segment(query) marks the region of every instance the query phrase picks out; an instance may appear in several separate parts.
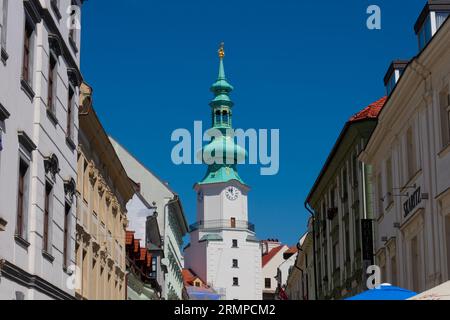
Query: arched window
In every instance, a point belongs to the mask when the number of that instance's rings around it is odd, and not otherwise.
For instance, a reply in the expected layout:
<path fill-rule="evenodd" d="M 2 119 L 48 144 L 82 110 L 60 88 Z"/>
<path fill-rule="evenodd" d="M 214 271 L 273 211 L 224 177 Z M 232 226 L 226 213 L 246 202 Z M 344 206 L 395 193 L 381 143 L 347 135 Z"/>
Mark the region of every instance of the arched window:
<path fill-rule="evenodd" d="M 220 110 L 217 110 L 215 113 L 215 124 L 217 124 L 221 123 L 221 114 Z"/>
<path fill-rule="evenodd" d="M 228 113 L 225 109 L 222 113 L 222 119 L 223 123 L 227 125 L 229 124 L 228 122 L 229 116 L 228 118 Z"/>

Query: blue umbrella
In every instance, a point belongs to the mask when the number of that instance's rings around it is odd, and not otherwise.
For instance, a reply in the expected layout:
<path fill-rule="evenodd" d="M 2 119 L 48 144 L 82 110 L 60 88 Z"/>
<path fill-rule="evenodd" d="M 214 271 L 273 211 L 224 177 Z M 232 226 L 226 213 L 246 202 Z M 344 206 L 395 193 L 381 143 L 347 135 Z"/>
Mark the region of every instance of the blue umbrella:
<path fill-rule="evenodd" d="M 415 292 L 388 284 L 383 284 L 378 287 L 368 290 L 357 295 L 344 300 L 405 300 L 414 296 L 418 294 Z"/>

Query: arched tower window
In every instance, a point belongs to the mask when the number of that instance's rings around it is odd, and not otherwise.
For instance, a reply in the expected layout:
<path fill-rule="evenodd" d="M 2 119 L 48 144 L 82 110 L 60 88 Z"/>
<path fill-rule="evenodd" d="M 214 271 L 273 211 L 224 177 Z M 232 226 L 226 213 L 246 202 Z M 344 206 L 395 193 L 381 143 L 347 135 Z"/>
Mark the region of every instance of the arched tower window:
<path fill-rule="evenodd" d="M 225 125 L 229 125 L 229 119 L 228 112 L 225 110 L 223 110 L 222 113 L 222 121 Z"/>
<path fill-rule="evenodd" d="M 215 124 L 220 124 L 221 120 L 221 114 L 220 110 L 216 110 L 218 111 L 215 111 Z"/>

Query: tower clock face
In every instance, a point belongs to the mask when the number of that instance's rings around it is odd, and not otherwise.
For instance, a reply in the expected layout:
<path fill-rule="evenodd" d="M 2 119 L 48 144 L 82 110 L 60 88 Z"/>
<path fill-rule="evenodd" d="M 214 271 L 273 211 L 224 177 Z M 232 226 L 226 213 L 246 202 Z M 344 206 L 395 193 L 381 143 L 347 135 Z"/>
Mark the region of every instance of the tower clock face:
<path fill-rule="evenodd" d="M 237 188 L 233 187 L 228 187 L 225 192 L 226 197 L 230 200 L 233 201 L 237 199 L 239 195 L 239 190 Z"/>

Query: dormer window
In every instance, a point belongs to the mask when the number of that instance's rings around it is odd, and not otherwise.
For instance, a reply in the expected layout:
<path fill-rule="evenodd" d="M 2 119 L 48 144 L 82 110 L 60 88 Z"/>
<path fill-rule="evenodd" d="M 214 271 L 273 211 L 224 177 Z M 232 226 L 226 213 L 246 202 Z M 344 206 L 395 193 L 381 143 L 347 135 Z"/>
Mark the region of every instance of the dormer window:
<path fill-rule="evenodd" d="M 403 61 L 397 60 L 392 62 L 384 78 L 384 82 L 386 89 L 387 94 L 388 96 L 391 94 L 400 78 L 404 71 L 408 63 L 408 61 Z"/>
<path fill-rule="evenodd" d="M 418 37 L 419 49 L 422 50 L 427 45 L 434 35 L 439 29 L 443 24 L 449 15 L 450 11 L 450 0 L 428 0 L 428 1 L 421 13 L 414 27 L 416 34 Z"/>

